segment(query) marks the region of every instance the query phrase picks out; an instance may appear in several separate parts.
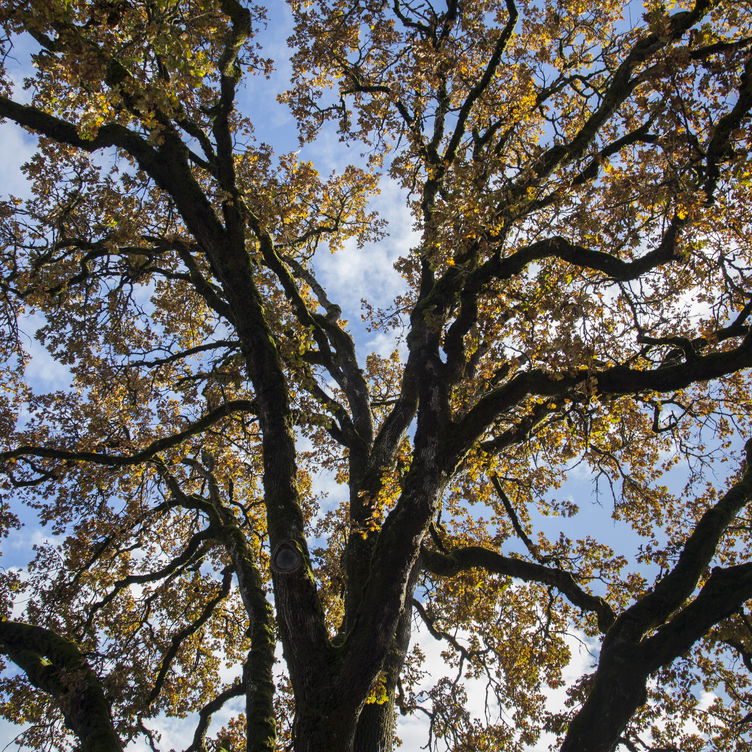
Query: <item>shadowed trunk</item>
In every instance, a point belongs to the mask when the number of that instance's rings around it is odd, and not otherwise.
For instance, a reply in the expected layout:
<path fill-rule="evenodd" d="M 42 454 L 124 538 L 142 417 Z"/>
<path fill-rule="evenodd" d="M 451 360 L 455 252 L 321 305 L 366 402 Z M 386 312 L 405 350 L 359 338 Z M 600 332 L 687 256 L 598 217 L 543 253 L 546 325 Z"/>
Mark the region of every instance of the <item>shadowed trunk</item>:
<path fill-rule="evenodd" d="M 613 752 L 618 744 L 623 731 L 636 710 L 646 702 L 646 683 L 648 675 L 647 667 L 642 664 L 636 650 L 614 651 L 603 652 L 592 689 L 585 703 L 571 724 L 559 752 Z"/>
<path fill-rule="evenodd" d="M 386 698 L 384 702 L 366 704 L 362 710 L 358 722 L 353 752 L 389 752 L 393 749 L 396 727 L 395 699 L 397 683 L 410 642 L 412 610 L 408 605 L 404 610 L 400 620 L 392 649 L 388 653 L 382 676 Z"/>
<path fill-rule="evenodd" d="M 299 703 L 293 732 L 295 752 L 391 752 L 394 747 L 396 724 L 395 700 L 397 684 L 411 639 L 412 609 L 410 605 L 420 567 L 416 562 L 411 573 L 396 631 L 380 672 L 374 680 L 373 702 L 366 702 L 359 711 L 353 705 L 353 694 L 342 681 L 318 682 L 317 689 L 309 689 L 308 694 L 312 701 Z M 311 682 L 315 682 L 321 672 L 304 672 Z"/>

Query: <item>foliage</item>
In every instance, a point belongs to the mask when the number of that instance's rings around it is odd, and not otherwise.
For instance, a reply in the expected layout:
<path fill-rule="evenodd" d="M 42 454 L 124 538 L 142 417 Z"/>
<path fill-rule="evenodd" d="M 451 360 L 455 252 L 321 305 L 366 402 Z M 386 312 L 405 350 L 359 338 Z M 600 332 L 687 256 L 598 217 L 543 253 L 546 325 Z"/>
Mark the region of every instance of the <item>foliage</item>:
<path fill-rule="evenodd" d="M 752 460 L 736 456 L 750 431 L 752 173 L 749 121 L 752 104 L 752 9 L 746 0 L 629 3 L 550 0 L 430 4 L 421 0 L 293 0 L 292 77 L 281 97 L 295 115 L 303 144 L 337 130 L 342 142 L 362 146 L 358 162 L 324 178 L 298 154 L 280 154 L 254 137 L 254 125 L 237 105 L 240 85 L 273 69 L 263 50 L 265 9 L 242 0 L 6 0 L 0 9 L 4 61 L 22 38 L 35 41 L 23 104 L 7 76 L 0 80 L 0 116 L 40 136 L 37 153 L 24 168 L 32 195 L 1 203 L 2 221 L 2 529 L 6 533 L 37 516 L 56 538 L 38 547 L 28 569 L 2 572 L 0 650 L 17 666 L 2 681 L 4 716 L 33 726 L 23 737 L 30 747 L 115 751 L 144 736 L 155 750 L 171 746 L 150 730 L 162 715 L 183 718 L 196 732 L 187 750 L 390 750 L 396 712 L 427 715 L 431 747 L 452 750 L 520 750 L 547 743 L 560 750 L 742 750 L 750 746 Z M 365 301 L 366 324 L 391 336 L 393 353 L 363 353 L 363 326 L 349 324 L 318 280 L 320 253 L 389 242 L 372 202 L 379 189 L 404 191 L 416 227 L 415 247 L 399 249 L 404 291 L 388 310 Z M 635 556 L 599 541 L 588 499 L 571 500 L 564 485 L 575 475 L 597 483 L 615 521 L 640 539 Z M 22 331 L 33 322 L 39 342 L 70 373 L 70 386 L 47 394 L 24 376 L 30 360 Z M 413 621 L 443 644 L 447 673 L 426 686 L 426 655 L 410 638 Z M 585 640 L 598 657 L 582 677 L 569 674 L 573 639 Z M 484 721 L 465 708 L 477 681 L 488 686 Z M 221 731 L 208 730 L 213 713 L 245 703 Z M 315 481 L 328 472 L 341 484 L 329 499 Z M 557 688 L 569 697 L 563 709 L 549 698 Z M 273 667 L 281 643 L 284 667 Z"/>

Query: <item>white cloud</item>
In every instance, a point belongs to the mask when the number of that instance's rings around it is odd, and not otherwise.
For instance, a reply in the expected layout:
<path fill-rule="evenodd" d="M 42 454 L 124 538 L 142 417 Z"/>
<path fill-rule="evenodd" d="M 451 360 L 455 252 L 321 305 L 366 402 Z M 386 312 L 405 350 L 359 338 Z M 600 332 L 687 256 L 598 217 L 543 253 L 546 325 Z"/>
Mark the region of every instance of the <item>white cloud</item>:
<path fill-rule="evenodd" d="M 374 334 L 366 343 L 366 350 L 385 358 L 389 357 L 397 349 L 403 362 L 406 360 L 408 352 L 406 344 L 403 340 L 398 338 L 397 333 L 393 330 L 386 331 L 382 330 Z"/>
<path fill-rule="evenodd" d="M 320 254 L 317 265 L 324 285 L 329 292 L 331 299 L 336 301 L 345 309 L 357 309 L 362 298 L 387 303 L 399 289 L 399 276 L 393 268 L 395 257 L 387 240 L 377 244 L 369 244 L 363 248 L 358 248 L 354 242 L 348 243 L 344 249 L 334 254 Z"/>
<path fill-rule="evenodd" d="M 58 362 L 35 337 L 36 332 L 47 323 L 45 317 L 38 313 L 25 316 L 19 320 L 19 327 L 26 335 L 24 342 L 27 351 L 31 357 L 26 369 L 26 381 L 34 389 L 46 392 L 71 388 L 72 375 L 68 367 Z"/>
<path fill-rule="evenodd" d="M 51 545 L 57 545 L 62 543 L 63 538 L 59 536 L 50 535 L 42 526 L 32 527 L 27 523 L 24 527 L 18 530 L 11 530 L 8 536 L 7 542 L 3 545 L 3 554 L 8 554 L 9 551 L 18 550 L 31 553 L 34 546 Z"/>
<path fill-rule="evenodd" d="M 418 644 L 426 657 L 422 669 L 427 673 L 424 679 L 418 686 L 418 692 L 427 692 L 442 676 L 446 676 L 448 670 L 447 663 L 441 654 L 448 646 L 446 642 L 433 638 L 421 622 L 414 622 L 411 644 Z M 417 750 L 426 745 L 428 739 L 429 719 L 421 711 L 409 716 L 397 716 L 397 734 L 401 741 L 401 749 L 412 749 Z M 467 707 L 474 718 L 483 718 L 486 701 L 486 682 L 482 679 L 465 679 L 464 684 L 467 695 Z M 465 642 L 465 636 L 459 633 L 458 638 L 461 642 Z M 450 673 L 454 677 L 456 670 L 452 669 Z"/>
<path fill-rule="evenodd" d="M 29 196 L 29 185 L 27 179 L 20 170 L 21 165 L 30 159 L 36 147 L 37 139 L 8 121 L 0 123 L 0 153 L 4 154 L 0 164 L 0 190 L 3 198 L 7 198 L 8 194 L 23 198 Z"/>
<path fill-rule="evenodd" d="M 165 750 L 174 749 L 179 750 L 187 748 L 192 741 L 195 725 L 190 718 L 181 718 L 160 717 L 144 723 L 150 730 L 158 735 L 162 743 L 158 747 Z M 145 738 L 141 737 L 127 746 L 128 752 L 152 752 Z"/>
<path fill-rule="evenodd" d="M 381 193 L 372 199 L 372 207 L 388 224 L 388 236 L 377 242 L 367 244 L 362 248 L 358 248 L 355 242 L 348 243 L 344 249 L 334 254 L 321 253 L 316 257 L 317 267 L 322 284 L 329 291 L 331 299 L 342 305 L 346 317 L 360 308 L 360 301 L 365 298 L 374 305 L 381 306 L 388 305 L 405 287 L 404 280 L 394 268 L 395 261 L 401 256 L 406 255 L 410 248 L 416 244 L 418 237 L 412 226 L 413 221 L 405 205 L 404 192 L 392 181 L 387 180 L 382 183 Z"/>
<path fill-rule="evenodd" d="M 586 672 L 590 671 L 597 657 L 598 646 L 581 632 L 566 636 L 566 642 L 571 652 L 571 659 L 563 674 L 565 684 L 562 688 L 548 691 L 547 711 L 556 712 L 564 709 L 567 687 Z M 419 687 L 420 691 L 426 691 L 442 676 L 447 674 L 447 663 L 440 654 L 447 647 L 446 643 L 436 640 L 428 634 L 424 627 L 419 624 L 413 630 L 412 644 L 419 644 L 426 657 L 423 669 L 427 671 L 427 675 Z M 397 734 L 402 741 L 401 750 L 417 750 L 423 747 L 428 739 L 429 719 L 423 714 L 419 712 L 409 716 L 397 716 Z M 467 706 L 473 718 L 484 719 L 486 699 L 486 682 L 482 679 L 465 680 L 468 701 Z M 530 748 L 528 752 L 547 752 L 550 744 L 554 739 L 553 734 L 544 734 L 534 748 Z M 488 708 L 493 712 L 499 712 L 497 706 Z"/>

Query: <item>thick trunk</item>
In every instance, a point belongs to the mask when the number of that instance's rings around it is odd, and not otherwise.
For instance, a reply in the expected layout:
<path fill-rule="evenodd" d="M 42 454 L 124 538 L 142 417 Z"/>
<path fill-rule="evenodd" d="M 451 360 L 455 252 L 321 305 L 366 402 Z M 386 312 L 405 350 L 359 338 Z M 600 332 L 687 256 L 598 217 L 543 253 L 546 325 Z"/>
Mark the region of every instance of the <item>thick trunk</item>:
<path fill-rule="evenodd" d="M 293 729 L 293 752 L 353 752 L 353 747 L 357 718 L 357 709 L 347 703 L 347 692 L 343 687 L 340 693 L 343 702 L 338 701 L 337 697 L 331 695 L 306 703 L 298 703 Z"/>
<path fill-rule="evenodd" d="M 394 697 L 393 692 L 388 701 L 382 704 L 373 703 L 365 705 L 357 719 L 356 729 L 356 714 L 352 712 L 347 713 L 341 708 L 321 705 L 299 710 L 294 727 L 294 752 L 389 752 L 393 749 L 395 728 Z"/>
<path fill-rule="evenodd" d="M 395 719 L 394 690 L 388 694 L 388 701 L 381 703 L 374 703 L 366 705 L 361 712 L 358 722 L 353 752 L 392 752 L 395 734 Z"/>
<path fill-rule="evenodd" d="M 395 700 L 397 683 L 401 673 L 411 636 L 412 608 L 410 604 L 418 570 L 416 565 L 411 576 L 405 602 L 393 643 L 387 655 L 382 673 L 385 702 L 365 704 L 358 720 L 353 752 L 389 752 L 393 749 L 395 734 Z"/>
<path fill-rule="evenodd" d="M 403 608 L 393 640 L 376 681 L 381 686 L 373 694 L 374 702 L 366 702 L 359 710 L 353 693 L 333 676 L 329 684 L 320 681 L 323 671 L 306 672 L 308 679 L 305 691 L 309 701 L 298 699 L 293 734 L 295 752 L 391 752 L 394 746 L 395 732 L 395 701 L 397 682 L 403 666 L 411 635 L 412 594 L 419 569 L 415 567 L 410 577 L 408 589 L 403 602 Z"/>
<path fill-rule="evenodd" d="M 646 700 L 647 669 L 642 663 L 636 650 L 628 650 L 619 655 L 623 651 L 602 652 L 599 666 L 591 692 L 580 711 L 571 723 L 559 752 L 614 752 L 627 724 L 635 712 Z"/>
<path fill-rule="evenodd" d="M 293 691 L 295 696 L 295 713 L 292 731 L 294 752 L 351 752 L 357 719 L 358 705 L 351 700 L 352 695 L 338 680 L 335 660 L 328 664 L 312 660 L 307 665 L 298 665 L 294 673 L 287 658 L 291 671 Z"/>
<path fill-rule="evenodd" d="M 359 711 L 349 700 L 351 696 L 345 686 L 337 687 L 337 691 L 326 693 L 329 699 L 324 699 L 323 693 L 313 702 L 299 702 L 293 731 L 295 752 L 391 752 L 394 746 L 395 732 L 395 699 L 397 682 L 409 643 L 409 628 L 410 616 L 408 612 L 401 620 L 399 633 L 382 671 L 377 680 L 381 685 L 381 690 L 374 693 L 376 702 L 367 702 Z"/>
<path fill-rule="evenodd" d="M 405 654 L 396 650 L 390 657 L 391 667 L 380 676 L 385 694 L 377 698 L 377 702 L 366 703 L 359 712 L 346 702 L 348 693 L 345 687 L 340 688 L 341 701 L 320 702 L 313 704 L 301 703 L 298 708 L 294 728 L 294 752 L 391 752 L 394 746 L 395 730 L 395 700 L 397 679 Z"/>

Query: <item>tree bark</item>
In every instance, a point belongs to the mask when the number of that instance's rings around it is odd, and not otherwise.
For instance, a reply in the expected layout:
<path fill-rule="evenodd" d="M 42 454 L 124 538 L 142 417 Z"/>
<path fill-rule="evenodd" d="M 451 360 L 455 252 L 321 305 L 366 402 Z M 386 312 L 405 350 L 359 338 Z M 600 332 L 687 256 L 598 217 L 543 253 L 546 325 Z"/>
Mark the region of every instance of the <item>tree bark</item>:
<path fill-rule="evenodd" d="M 391 752 L 394 746 L 396 722 L 395 703 L 397 685 L 411 639 L 412 599 L 419 568 L 417 563 L 410 574 L 397 627 L 380 671 L 372 678 L 382 686 L 373 692 L 375 702 L 362 702 L 362 695 L 341 676 L 335 654 L 331 656 L 329 670 L 323 665 L 312 671 L 310 664 L 298 673 L 299 678 L 305 677 L 305 685 L 300 685 L 296 691 L 297 703 L 293 734 L 295 752 Z"/>
<path fill-rule="evenodd" d="M 394 704 L 395 692 L 393 688 L 388 694 L 388 700 L 383 703 L 373 703 L 365 705 L 359 717 L 354 745 L 353 752 L 389 752 L 393 749 L 395 730 L 395 708 Z"/>
<path fill-rule="evenodd" d="M 386 698 L 386 702 L 365 704 L 361 712 L 358 721 L 353 752 L 389 752 L 393 749 L 396 727 L 396 715 L 395 702 L 397 683 L 401 673 L 411 636 L 412 608 L 406 604 L 399 622 L 393 645 L 388 653 L 382 673 Z M 411 601 L 415 578 L 413 575 L 408 590 Z"/>
<path fill-rule="evenodd" d="M 38 626 L 12 621 L 0 621 L 0 652 L 4 653 L 25 672 L 26 676 L 33 685 L 52 696 L 63 714 L 66 726 L 78 736 L 81 752 L 123 752 L 123 746 L 113 726 L 109 702 L 96 675 L 87 663 L 83 654 L 75 644 L 51 630 Z"/>
<path fill-rule="evenodd" d="M 311 702 L 298 702 L 293 730 L 294 748 L 295 752 L 352 752 L 357 719 L 357 710 L 338 702 L 331 696 Z M 347 689 L 339 686 L 339 695 L 346 700 Z"/>
<path fill-rule="evenodd" d="M 613 752 L 618 744 L 623 731 L 633 714 L 646 700 L 647 666 L 643 665 L 636 650 L 621 650 L 615 646 L 611 651 L 604 647 L 593 686 L 585 703 L 570 725 L 559 752 Z"/>

